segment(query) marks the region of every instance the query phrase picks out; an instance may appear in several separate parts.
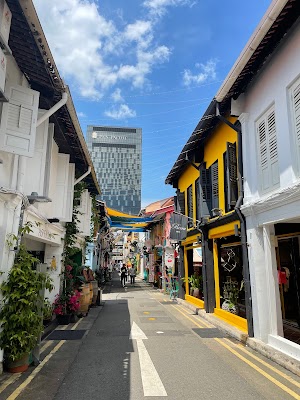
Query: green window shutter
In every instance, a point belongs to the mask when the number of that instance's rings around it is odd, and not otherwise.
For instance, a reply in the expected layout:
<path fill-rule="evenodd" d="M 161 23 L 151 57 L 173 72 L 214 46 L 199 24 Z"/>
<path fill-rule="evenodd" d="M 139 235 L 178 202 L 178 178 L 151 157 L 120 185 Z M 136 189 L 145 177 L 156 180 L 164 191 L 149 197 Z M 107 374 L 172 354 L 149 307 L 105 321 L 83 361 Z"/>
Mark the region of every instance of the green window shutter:
<path fill-rule="evenodd" d="M 200 165 L 200 171 L 200 204 L 200 215 L 202 218 L 205 217 L 210 217 L 211 213 L 212 206 L 211 205 L 212 197 L 211 178 L 211 174 L 209 169 L 206 169 L 206 167 L 205 163 Z"/>
<path fill-rule="evenodd" d="M 188 223 L 188 227 L 192 227 L 193 225 L 193 187 L 194 186 L 190 185 L 187 190 L 187 214 L 189 218 L 191 218 Z"/>
<path fill-rule="evenodd" d="M 212 196 L 212 201 L 211 205 L 212 205 L 211 209 L 218 208 L 219 208 L 219 196 L 218 177 L 218 161 L 217 161 L 213 164 L 212 164 L 210 168 L 211 172 L 211 176 Z"/>
<path fill-rule="evenodd" d="M 178 212 L 180 212 L 180 213 L 185 215 L 185 193 L 183 192 L 178 192 L 177 195 L 178 205 L 179 207 Z"/>
<path fill-rule="evenodd" d="M 200 178 L 198 178 L 195 182 L 195 187 L 196 205 L 196 219 L 199 220 L 200 220 L 201 216 L 200 211 Z"/>
<path fill-rule="evenodd" d="M 226 180 L 227 188 L 226 186 L 227 191 L 226 195 L 227 203 L 226 207 L 229 212 L 235 205 L 237 201 L 238 194 L 237 175 L 237 165 L 236 148 L 236 144 L 227 142 L 226 163 Z"/>

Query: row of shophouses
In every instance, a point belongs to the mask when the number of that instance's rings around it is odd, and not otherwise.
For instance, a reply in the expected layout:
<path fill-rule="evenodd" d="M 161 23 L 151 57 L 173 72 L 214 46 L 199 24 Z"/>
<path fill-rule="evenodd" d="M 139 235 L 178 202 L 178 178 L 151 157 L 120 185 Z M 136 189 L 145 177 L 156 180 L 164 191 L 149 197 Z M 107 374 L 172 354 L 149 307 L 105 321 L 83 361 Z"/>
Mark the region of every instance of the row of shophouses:
<path fill-rule="evenodd" d="M 97 215 L 98 244 L 96 257 L 99 265 L 103 255 L 107 258 L 111 245 L 105 203 L 95 201 L 95 197 L 100 191 L 95 172 L 76 113 L 69 89 L 61 78 L 46 40 L 32 1 L 0 0 L 0 259 L 1 281 L 6 279 L 14 261 L 15 251 L 19 244 L 24 244 L 29 252 L 39 259 L 41 268 L 48 272 L 53 280 L 54 290 L 46 294 L 51 302 L 60 290 L 61 274 L 64 267 L 65 247 L 69 227 L 73 234 L 72 241 L 74 262 L 84 263 L 87 238 L 91 236 L 91 215 Z M 12 247 L 7 240 L 15 235 L 17 239 Z M 25 226 L 30 227 L 20 237 L 19 230 Z M 76 227 L 72 226 L 73 222 L 76 214 Z M 0 351 L 0 363 L 3 359 L 3 355 Z"/>
<path fill-rule="evenodd" d="M 193 297 L 187 278 L 183 288 L 179 285 L 180 297 L 200 308 L 204 308 L 205 312 L 247 334 L 265 345 L 300 360 L 300 137 L 300 3 L 293 0 L 274 0 L 186 143 L 166 179 L 166 183 L 176 188 L 175 213 L 182 214 L 188 217 L 187 237 L 177 243 L 181 255 L 178 274 L 180 278 L 198 276 L 203 283 L 199 295 Z M 194 258 L 202 253 L 202 264 Z"/>

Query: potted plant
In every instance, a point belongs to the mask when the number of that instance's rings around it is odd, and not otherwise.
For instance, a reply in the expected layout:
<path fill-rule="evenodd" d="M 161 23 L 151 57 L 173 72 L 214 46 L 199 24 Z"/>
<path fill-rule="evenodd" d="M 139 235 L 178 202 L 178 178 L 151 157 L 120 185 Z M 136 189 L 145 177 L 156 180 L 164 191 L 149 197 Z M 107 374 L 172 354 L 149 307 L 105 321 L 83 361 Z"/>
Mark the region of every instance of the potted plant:
<path fill-rule="evenodd" d="M 48 275 L 35 270 L 34 267 L 38 260 L 28 253 L 24 245 L 21 245 L 16 255 L 14 264 L 9 272 L 7 280 L 0 284 L 0 288 L 3 300 L 2 308 L 0 312 L 0 321 L 2 329 L 0 333 L 0 347 L 4 350 L 5 356 L 5 360 L 11 372 L 20 372 L 25 371 L 28 367 L 29 354 L 34 348 L 43 329 L 42 314 L 42 309 L 43 299 L 40 294 L 43 289 L 53 290 L 52 281 Z"/>
<path fill-rule="evenodd" d="M 186 281 L 188 281 L 190 289 L 190 295 L 195 297 L 200 298 L 202 297 L 203 287 L 203 280 L 201 275 L 198 275 L 194 274 L 187 278 L 182 278 L 182 280 L 185 284 Z"/>
<path fill-rule="evenodd" d="M 52 303 L 48 300 L 50 299 L 45 298 L 44 300 L 43 309 L 43 325 L 46 326 L 52 321 L 53 309 Z"/>
<path fill-rule="evenodd" d="M 202 276 L 195 274 L 188 278 L 191 286 L 192 292 L 193 290 L 192 295 L 197 298 L 203 297 L 202 296 L 203 284 L 202 280 Z"/>
<path fill-rule="evenodd" d="M 69 293 L 65 292 L 56 295 L 53 307 L 53 311 L 56 316 L 57 320 L 60 325 L 66 325 L 70 323 L 74 317 L 80 306 L 79 300 L 80 298 L 80 293 L 77 291 Z"/>
<path fill-rule="evenodd" d="M 236 315 L 238 315 L 239 311 L 238 303 L 239 293 L 242 288 L 242 285 L 240 290 L 237 283 L 239 282 L 234 281 L 229 277 L 226 278 L 228 279 L 224 282 L 223 291 L 223 296 L 224 300 L 222 304 L 222 309 Z"/>

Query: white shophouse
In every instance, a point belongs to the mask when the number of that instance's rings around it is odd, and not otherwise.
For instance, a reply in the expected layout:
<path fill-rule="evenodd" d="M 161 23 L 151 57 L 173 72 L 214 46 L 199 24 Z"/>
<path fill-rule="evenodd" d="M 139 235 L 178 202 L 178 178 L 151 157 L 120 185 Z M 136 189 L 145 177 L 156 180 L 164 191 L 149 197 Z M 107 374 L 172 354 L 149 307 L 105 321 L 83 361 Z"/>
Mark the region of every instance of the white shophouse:
<path fill-rule="evenodd" d="M 9 5 L 1 0 L 10 16 L 10 23 L 3 34 L 2 27 L 3 19 L 0 14 L 0 41 L 5 53 L 0 50 L 0 125 L 0 270 L 6 273 L 0 278 L 5 279 L 13 263 L 15 254 L 6 244 L 7 234 L 17 234 L 20 225 L 30 222 L 33 230 L 22 239 L 27 248 L 44 264 L 43 268 L 49 272 L 54 282 L 55 289 L 48 296 L 51 301 L 59 290 L 65 234 L 65 224 L 72 221 L 74 185 L 81 180 L 85 180 L 86 188 L 80 201 L 80 225 L 75 246 L 81 247 L 84 243 L 84 237 L 90 235 L 91 209 L 91 194 L 99 194 L 99 187 L 93 167 L 76 114 L 69 90 L 64 84 L 60 77 L 31 0 L 27 1 L 22 10 L 23 2 L 14 2 L 13 13 L 9 12 Z"/>
<path fill-rule="evenodd" d="M 300 38 L 299 3 L 285 0 L 273 2 L 224 82 L 216 97 L 221 104 L 231 99 L 232 103 L 231 114 L 239 117 L 242 130 L 244 181 L 244 201 L 241 209 L 246 219 L 250 275 L 251 281 L 254 337 L 275 349 L 300 361 L 300 345 L 296 343 L 300 336 L 300 171 Z"/>

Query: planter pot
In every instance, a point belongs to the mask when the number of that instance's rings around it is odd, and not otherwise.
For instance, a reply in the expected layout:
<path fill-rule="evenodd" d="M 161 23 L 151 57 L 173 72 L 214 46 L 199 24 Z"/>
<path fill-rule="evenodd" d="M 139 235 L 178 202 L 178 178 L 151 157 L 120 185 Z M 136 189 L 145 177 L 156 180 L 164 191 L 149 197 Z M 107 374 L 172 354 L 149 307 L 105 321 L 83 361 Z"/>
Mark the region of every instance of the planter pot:
<path fill-rule="evenodd" d="M 228 300 L 224 300 L 224 301 L 221 308 L 224 310 L 236 315 L 240 314 L 239 313 L 239 310 L 238 305 L 235 305 Z"/>
<path fill-rule="evenodd" d="M 12 373 L 18 373 L 23 372 L 27 370 L 29 366 L 29 354 L 25 354 L 25 355 L 20 358 L 20 359 L 13 361 L 9 359 L 9 357 L 8 356 L 7 365 L 8 371 Z"/>
<path fill-rule="evenodd" d="M 67 325 L 71 322 L 72 316 L 72 314 L 67 314 L 65 315 L 57 315 L 56 318 L 58 322 L 59 325 Z"/>
<path fill-rule="evenodd" d="M 200 298 L 200 290 L 198 288 L 194 288 L 193 291 L 193 296 L 197 298 Z"/>

